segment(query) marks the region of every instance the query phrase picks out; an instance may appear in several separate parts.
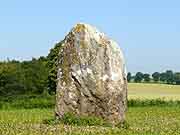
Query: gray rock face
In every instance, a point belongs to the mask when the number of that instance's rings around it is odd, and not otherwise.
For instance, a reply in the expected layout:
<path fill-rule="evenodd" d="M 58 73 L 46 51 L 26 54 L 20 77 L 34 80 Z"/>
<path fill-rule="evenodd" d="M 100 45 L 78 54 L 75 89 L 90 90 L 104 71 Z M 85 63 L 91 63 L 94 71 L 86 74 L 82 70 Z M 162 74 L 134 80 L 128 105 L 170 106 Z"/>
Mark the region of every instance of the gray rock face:
<path fill-rule="evenodd" d="M 69 112 L 77 115 L 94 116 L 100 117 L 112 123 L 117 123 L 123 121 L 125 118 L 125 112 L 127 104 L 127 85 L 124 60 L 122 53 L 116 42 L 108 38 L 102 33 L 95 28 L 87 24 L 80 23 L 73 27 L 71 31 L 65 38 L 62 42 L 62 46 L 59 51 L 58 68 L 57 88 L 56 101 L 56 106 L 55 111 L 57 118 L 62 118 L 64 114 Z"/>

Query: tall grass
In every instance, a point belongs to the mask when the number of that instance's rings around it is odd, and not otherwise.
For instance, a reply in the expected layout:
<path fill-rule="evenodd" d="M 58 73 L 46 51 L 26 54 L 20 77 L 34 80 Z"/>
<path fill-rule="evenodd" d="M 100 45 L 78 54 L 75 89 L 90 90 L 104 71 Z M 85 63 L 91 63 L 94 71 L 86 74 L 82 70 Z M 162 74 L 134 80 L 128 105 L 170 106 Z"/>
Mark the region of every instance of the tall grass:
<path fill-rule="evenodd" d="M 51 108 L 53 109 L 55 105 L 55 96 L 45 95 L 20 95 L 22 96 L 12 97 L 4 97 L 0 98 L 0 109 L 25 109 L 42 108 Z M 138 98 L 136 99 L 129 99 L 128 102 L 128 107 L 133 107 L 158 106 L 179 106 L 180 108 L 180 100 L 166 100 L 162 98 L 148 99 Z"/>
<path fill-rule="evenodd" d="M 55 99 L 54 96 L 37 95 L 21 95 L 14 97 L 15 96 L 7 97 L 1 97 L 0 100 L 0 109 L 24 109 L 41 108 L 53 108 L 55 103 Z"/>
<path fill-rule="evenodd" d="M 154 106 L 159 106 L 161 107 L 166 106 L 170 107 L 171 106 L 179 106 L 180 108 L 180 100 L 166 100 L 162 98 L 163 99 L 159 98 L 156 98 L 158 99 L 132 99 L 128 100 L 128 106 L 131 107 L 139 107 Z"/>

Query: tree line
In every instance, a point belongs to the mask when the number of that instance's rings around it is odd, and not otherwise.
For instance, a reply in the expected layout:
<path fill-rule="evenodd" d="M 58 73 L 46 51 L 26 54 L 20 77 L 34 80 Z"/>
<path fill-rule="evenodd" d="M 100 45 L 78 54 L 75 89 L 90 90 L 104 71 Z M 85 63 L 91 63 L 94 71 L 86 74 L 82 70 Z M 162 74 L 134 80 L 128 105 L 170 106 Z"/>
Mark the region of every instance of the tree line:
<path fill-rule="evenodd" d="M 41 57 L 38 59 L 33 58 L 32 60 L 28 61 L 24 61 L 22 62 L 14 60 L 9 61 L 11 60 L 0 62 L 0 96 L 9 95 L 25 94 L 36 93 L 34 94 L 40 93 L 38 94 L 43 93 L 46 87 L 48 72 L 46 71 L 48 71 L 46 67 L 46 61 L 45 57 Z"/>
<path fill-rule="evenodd" d="M 55 94 L 56 89 L 57 69 L 58 57 L 60 57 L 59 51 L 61 46 L 62 42 L 60 42 L 55 45 L 55 47 L 51 49 L 47 57 L 32 58 L 31 60 L 27 61 L 21 61 L 13 60 L 1 61 L 0 64 L 0 96 L 4 96 L 22 94 L 40 94 L 44 93 Z M 176 84 L 180 85 L 180 73 L 174 73 L 173 71 L 169 70 L 167 71 L 162 73 L 156 72 L 151 75 L 146 73 L 145 74 L 141 72 L 136 73 L 134 76 L 129 72 L 127 76 L 128 82 L 155 82 L 159 83 Z"/>
<path fill-rule="evenodd" d="M 59 50 L 61 46 L 61 42 L 55 45 L 55 47 L 51 49 L 47 57 L 32 58 L 31 60 L 27 61 L 8 60 L 0 62 L 0 96 L 23 95 L 21 94 L 37 94 L 48 93 L 52 94 L 55 93 L 56 89 L 56 76 L 57 72 L 56 67 Z"/>
<path fill-rule="evenodd" d="M 145 73 L 139 72 L 138 72 L 134 75 L 133 76 L 130 72 L 127 74 L 127 78 L 128 82 L 132 82 L 139 83 L 144 82 L 151 83 L 149 82 L 160 83 L 171 84 L 180 85 L 180 72 L 173 72 L 172 70 L 168 70 L 166 71 L 161 73 L 157 72 L 155 72 L 152 74 Z"/>

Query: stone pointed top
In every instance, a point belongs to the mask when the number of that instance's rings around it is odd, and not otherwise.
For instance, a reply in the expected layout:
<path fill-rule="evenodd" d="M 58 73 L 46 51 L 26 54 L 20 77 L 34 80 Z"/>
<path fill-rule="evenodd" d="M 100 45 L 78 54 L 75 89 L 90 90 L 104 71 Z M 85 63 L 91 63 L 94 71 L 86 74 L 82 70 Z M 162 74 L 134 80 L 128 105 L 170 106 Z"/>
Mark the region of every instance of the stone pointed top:
<path fill-rule="evenodd" d="M 86 23 L 80 22 L 74 25 L 69 33 L 66 37 L 66 38 L 70 38 L 71 39 L 73 34 L 73 36 L 74 36 L 76 40 L 83 40 L 89 42 L 90 42 L 91 38 L 92 39 L 96 41 L 98 46 L 104 44 L 108 45 L 112 48 L 113 52 L 118 52 L 123 60 L 124 58 L 124 56 L 123 55 L 120 47 L 117 43 L 117 42 L 107 36 L 107 35 L 100 31 L 94 26 Z M 83 39 L 82 38 L 83 36 Z"/>
<path fill-rule="evenodd" d="M 74 25 L 76 26 L 72 27 L 75 29 L 81 27 L 83 29 L 93 30 L 99 32 L 100 33 L 97 29 L 97 28 L 89 24 L 81 22 L 78 23 Z"/>
<path fill-rule="evenodd" d="M 120 48 L 116 41 L 115 41 L 107 36 L 106 34 L 100 31 L 94 26 L 86 23 L 80 22 L 76 24 L 75 24 L 71 31 L 72 33 L 76 35 L 78 33 L 84 32 L 83 33 L 84 37 L 85 35 L 89 35 L 87 36 L 94 39 L 99 43 L 100 43 L 103 41 L 101 40 L 106 41 L 110 42 L 111 46 L 113 47 L 115 51 L 119 51 Z"/>
<path fill-rule="evenodd" d="M 108 39 L 105 35 L 105 34 L 101 32 L 95 27 L 89 24 L 80 22 L 81 23 L 78 23 L 72 28 L 71 32 L 73 32 L 75 34 L 83 31 L 84 33 L 82 34 L 87 35 L 88 33 L 89 36 L 94 38 L 98 43 L 100 39 L 100 37 Z"/>

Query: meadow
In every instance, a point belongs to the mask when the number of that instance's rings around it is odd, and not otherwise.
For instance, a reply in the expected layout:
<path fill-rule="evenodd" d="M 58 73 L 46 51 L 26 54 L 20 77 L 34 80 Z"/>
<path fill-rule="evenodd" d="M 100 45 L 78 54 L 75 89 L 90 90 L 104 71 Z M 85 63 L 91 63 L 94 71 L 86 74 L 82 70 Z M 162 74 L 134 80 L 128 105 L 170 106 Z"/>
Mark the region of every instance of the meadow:
<path fill-rule="evenodd" d="M 180 85 L 173 85 L 159 84 L 155 83 L 157 84 L 149 83 L 129 83 L 128 86 L 128 98 L 131 99 L 156 99 L 158 98 L 166 100 L 180 100 Z"/>
<path fill-rule="evenodd" d="M 122 127 L 100 126 L 90 126 L 80 125 L 82 126 L 74 125 L 68 125 L 60 123 L 57 124 L 45 123 L 46 120 L 50 120 L 54 118 L 54 98 L 49 96 L 49 97 L 43 96 L 39 97 L 31 96 L 30 98 L 24 97 L 15 100 L 11 99 L 7 99 L 13 104 L 7 104 L 3 106 L 0 110 L 0 135 L 63 135 L 121 135 L 119 134 L 126 135 L 180 135 L 180 103 L 178 99 L 180 92 L 180 87 L 176 86 L 165 85 L 155 84 L 138 84 L 130 83 L 128 87 L 129 89 L 129 105 L 128 110 L 126 116 L 127 126 Z M 6 100 L 2 101 L 4 104 Z M 175 98 L 175 100 L 171 99 Z"/>

